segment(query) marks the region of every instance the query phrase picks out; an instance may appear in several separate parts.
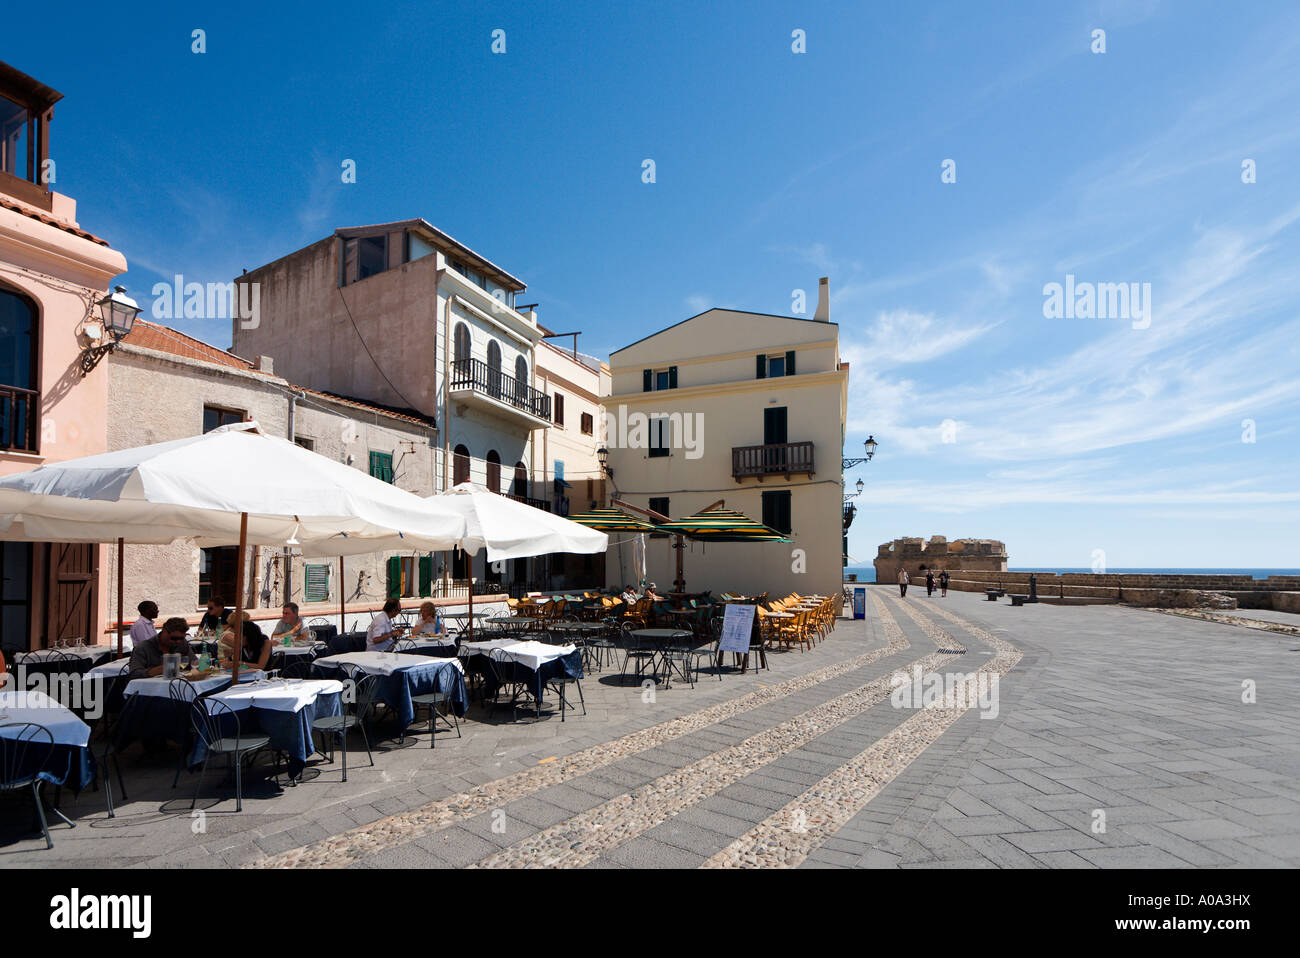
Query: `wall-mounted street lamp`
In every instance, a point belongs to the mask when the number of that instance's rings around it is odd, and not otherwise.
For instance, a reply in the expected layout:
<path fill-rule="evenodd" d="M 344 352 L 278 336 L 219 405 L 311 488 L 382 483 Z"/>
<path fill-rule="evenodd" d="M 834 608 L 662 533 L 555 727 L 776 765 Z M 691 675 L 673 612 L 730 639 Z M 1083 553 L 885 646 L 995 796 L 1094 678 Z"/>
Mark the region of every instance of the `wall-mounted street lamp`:
<path fill-rule="evenodd" d="M 603 446 L 597 450 L 598 460 L 603 474 L 607 477 L 612 479 L 614 474 L 612 469 L 608 468 L 608 459 L 609 453 L 607 448 Z"/>
<path fill-rule="evenodd" d="M 125 286 L 116 286 L 111 294 L 105 296 L 94 303 L 91 312 L 83 326 L 82 332 L 87 341 L 80 356 L 81 376 L 85 377 L 95 368 L 103 357 L 114 350 L 120 341 L 129 334 L 141 309 L 135 301 L 126 295 Z M 93 312 L 98 309 L 98 316 Z"/>
<path fill-rule="evenodd" d="M 842 468 L 846 470 L 854 466 L 869 462 L 874 456 L 878 444 L 871 435 L 864 442 L 864 449 L 865 453 L 864 457 L 858 458 L 844 458 Z"/>

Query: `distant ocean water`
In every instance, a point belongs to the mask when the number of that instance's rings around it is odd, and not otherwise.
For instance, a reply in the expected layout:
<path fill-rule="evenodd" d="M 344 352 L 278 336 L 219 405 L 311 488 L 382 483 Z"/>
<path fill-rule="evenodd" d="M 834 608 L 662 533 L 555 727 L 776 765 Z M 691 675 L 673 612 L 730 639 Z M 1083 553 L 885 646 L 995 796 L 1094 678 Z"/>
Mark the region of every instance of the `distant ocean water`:
<path fill-rule="evenodd" d="M 1300 575 L 1300 569 L 1289 568 L 1107 568 L 1106 573 L 1123 574 L 1204 575 L 1249 575 L 1254 578 L 1263 579 L 1273 575 Z M 1009 567 L 1008 572 L 1037 572 L 1092 573 L 1092 569 L 1088 567 Z M 846 575 L 856 573 L 858 582 L 875 582 L 874 566 L 849 566 L 844 569 Z"/>

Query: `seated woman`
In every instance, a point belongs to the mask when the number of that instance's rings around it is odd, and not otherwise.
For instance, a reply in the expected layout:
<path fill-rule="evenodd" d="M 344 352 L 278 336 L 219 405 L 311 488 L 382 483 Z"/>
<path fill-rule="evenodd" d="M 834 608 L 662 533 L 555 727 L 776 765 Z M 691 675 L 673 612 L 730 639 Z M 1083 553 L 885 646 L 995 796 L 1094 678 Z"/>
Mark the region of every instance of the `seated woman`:
<path fill-rule="evenodd" d="M 424 601 L 419 608 L 420 621 L 413 631 L 413 637 L 433 639 L 446 639 L 446 633 L 434 603 L 430 601 Z"/>
<path fill-rule="evenodd" d="M 241 654 L 241 667 L 265 669 L 270 658 L 271 644 L 263 632 L 252 620 L 247 612 L 232 613 L 228 619 L 226 627 L 219 641 L 219 653 L 222 666 L 229 666 L 232 660 L 235 643 L 235 629 L 240 628 L 243 638 Z"/>

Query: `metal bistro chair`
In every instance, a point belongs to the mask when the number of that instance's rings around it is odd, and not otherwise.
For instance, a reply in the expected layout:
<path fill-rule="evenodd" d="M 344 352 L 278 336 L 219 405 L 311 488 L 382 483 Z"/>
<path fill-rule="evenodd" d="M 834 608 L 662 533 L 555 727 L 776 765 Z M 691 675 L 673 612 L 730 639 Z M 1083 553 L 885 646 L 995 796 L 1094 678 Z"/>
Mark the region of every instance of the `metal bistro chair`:
<path fill-rule="evenodd" d="M 496 707 L 502 704 L 500 700 L 503 692 L 508 692 L 510 698 L 507 704 L 512 712 L 512 719 L 516 717 L 521 696 L 525 699 L 531 697 L 527 682 L 519 676 L 518 662 L 504 649 L 494 648 L 489 650 L 488 659 L 497 686 L 492 706 Z M 540 700 L 535 707 L 540 718 Z"/>
<path fill-rule="evenodd" d="M 172 702 L 179 703 L 185 706 L 187 710 L 192 711 L 195 702 L 199 696 L 191 683 L 182 679 L 174 679 L 169 682 L 169 697 Z M 189 752 L 191 743 L 191 723 L 187 723 L 181 736 L 180 751 L 172 787 L 177 788 L 181 771 L 185 768 L 186 758 Z"/>
<path fill-rule="evenodd" d="M 53 845 L 40 794 L 41 774 L 53 753 L 53 736 L 46 727 L 33 723 L 11 723 L 0 727 L 11 735 L 0 734 L 0 793 L 31 788 L 41 829 L 49 850 Z M 54 809 L 56 814 L 68 821 L 58 810 Z"/>
<path fill-rule="evenodd" d="M 677 628 L 672 636 L 664 644 L 662 656 L 671 681 L 671 670 L 675 662 L 680 673 L 692 688 L 694 687 L 693 671 L 698 671 L 698 640 L 692 631 Z"/>
<path fill-rule="evenodd" d="M 620 634 L 620 646 L 623 656 L 622 677 L 627 677 L 629 663 L 635 662 L 635 674 L 638 679 L 643 676 L 648 666 L 653 677 L 657 678 L 654 672 L 660 653 L 659 647 L 651 640 L 642 640 L 633 634 L 637 626 L 632 622 L 624 622 Z"/>
<path fill-rule="evenodd" d="M 429 708 L 429 718 L 430 748 L 435 747 L 436 735 L 436 723 L 440 718 L 449 729 L 455 730 L 458 738 L 462 737 L 459 725 L 458 717 L 455 712 L 453 697 L 450 692 L 435 691 L 411 696 L 413 710 L 417 712 L 421 706 Z M 446 713 L 439 713 L 438 705 L 446 705 Z"/>
<path fill-rule="evenodd" d="M 219 699 L 194 700 L 191 706 L 191 721 L 198 739 L 204 744 L 206 750 L 191 808 L 193 810 L 200 794 L 207 765 L 213 754 L 225 754 L 233 766 L 236 787 L 237 813 L 242 811 L 242 779 L 243 759 L 269 745 L 269 735 L 259 734 L 242 735 L 238 712 Z M 233 738 L 222 726 L 228 721 L 234 724 Z"/>
<path fill-rule="evenodd" d="M 585 645 L 588 666 L 594 661 L 597 670 L 602 672 L 607 658 L 612 658 L 618 647 L 614 637 L 617 626 L 613 619 L 607 619 L 601 621 L 603 628 L 598 632 L 594 632 L 587 639 Z"/>
<path fill-rule="evenodd" d="M 388 651 L 395 653 L 411 653 L 416 647 L 415 642 L 409 638 L 403 638 L 394 641 Z"/>
<path fill-rule="evenodd" d="M 544 681 L 544 688 L 550 689 L 559 697 L 561 721 L 565 722 L 565 712 L 574 708 L 571 703 L 566 691 L 570 685 L 576 687 L 584 716 L 586 715 L 585 698 L 582 691 L 580 678 L 564 671 Z M 583 660 L 584 653 L 580 653 L 580 664 Z"/>
<path fill-rule="evenodd" d="M 346 684 L 350 684 L 353 692 L 351 703 L 345 700 L 343 712 L 339 715 L 318 717 L 313 722 L 312 731 L 321 733 L 323 741 L 329 735 L 328 761 L 333 762 L 335 739 L 339 740 L 342 753 L 342 781 L 347 782 L 347 732 L 353 728 L 359 728 L 362 734 L 371 768 L 375 765 L 366 726 L 374 707 L 380 676 L 363 672 L 355 668 L 349 669 L 344 667 Z"/>
<path fill-rule="evenodd" d="M 329 647 L 323 643 L 317 643 L 311 647 L 309 655 L 284 656 L 285 660 L 280 672 L 280 677 L 288 679 L 306 679 L 311 678 L 314 658 L 330 655 Z"/>

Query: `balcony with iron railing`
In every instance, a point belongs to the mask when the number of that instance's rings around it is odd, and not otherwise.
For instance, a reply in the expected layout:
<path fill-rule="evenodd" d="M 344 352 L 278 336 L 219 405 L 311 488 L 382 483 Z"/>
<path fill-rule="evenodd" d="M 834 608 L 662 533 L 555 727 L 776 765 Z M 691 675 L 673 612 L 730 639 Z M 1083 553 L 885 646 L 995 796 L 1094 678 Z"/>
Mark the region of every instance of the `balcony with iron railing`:
<path fill-rule="evenodd" d="M 733 462 L 732 466 L 733 478 L 738 481 L 748 478 L 757 478 L 760 482 L 766 477 L 780 475 L 787 479 L 796 474 L 814 475 L 813 442 L 799 442 L 733 447 L 732 452 Z"/>
<path fill-rule="evenodd" d="M 34 453 L 38 452 L 38 419 L 40 396 L 38 391 L 15 386 L 0 385 L 0 451 Z"/>
<path fill-rule="evenodd" d="M 532 426 L 549 424 L 551 415 L 551 396 L 478 359 L 460 359 L 451 364 L 450 392 L 453 398 L 480 403 L 497 411 L 527 419 Z"/>

